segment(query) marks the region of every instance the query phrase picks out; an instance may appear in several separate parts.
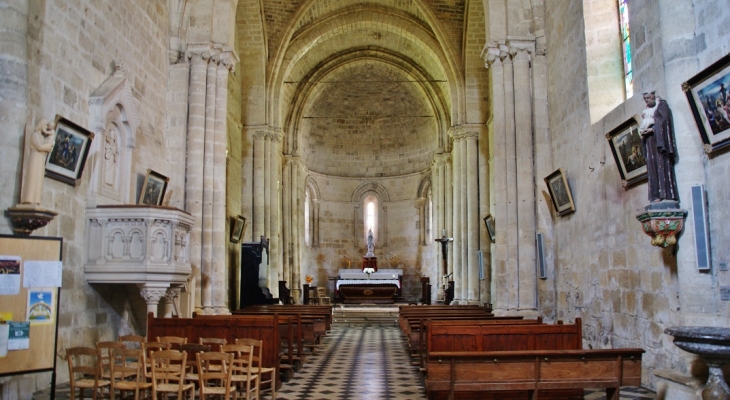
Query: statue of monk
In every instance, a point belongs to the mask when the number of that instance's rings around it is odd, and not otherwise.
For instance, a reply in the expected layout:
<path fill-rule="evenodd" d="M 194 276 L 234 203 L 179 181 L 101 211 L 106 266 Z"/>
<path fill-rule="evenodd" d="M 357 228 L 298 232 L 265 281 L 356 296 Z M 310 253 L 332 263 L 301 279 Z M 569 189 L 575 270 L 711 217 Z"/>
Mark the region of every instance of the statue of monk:
<path fill-rule="evenodd" d="M 40 205 L 41 201 L 42 189 L 45 172 L 45 165 L 47 157 L 53 148 L 55 143 L 55 124 L 47 122 L 46 120 L 40 120 L 35 129 L 30 135 L 30 152 L 28 161 L 26 165 L 26 172 L 22 187 L 21 204 Z"/>
<path fill-rule="evenodd" d="M 639 129 L 642 140 L 644 156 L 646 160 L 649 189 L 648 198 L 650 202 L 659 202 L 663 200 L 679 201 L 674 170 L 674 165 L 676 152 L 672 116 L 666 101 L 655 95 L 655 91 L 642 94 L 647 107 L 641 113 L 642 119 Z"/>

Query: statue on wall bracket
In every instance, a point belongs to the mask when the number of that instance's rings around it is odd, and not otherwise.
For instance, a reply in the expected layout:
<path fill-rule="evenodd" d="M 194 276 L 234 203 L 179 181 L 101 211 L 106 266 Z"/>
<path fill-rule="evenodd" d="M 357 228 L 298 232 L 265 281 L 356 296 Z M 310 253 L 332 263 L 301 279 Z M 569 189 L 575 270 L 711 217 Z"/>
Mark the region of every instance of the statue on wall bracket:
<path fill-rule="evenodd" d="M 639 129 L 642 141 L 643 151 L 646 160 L 648 184 L 648 199 L 650 203 L 645 208 L 645 212 L 640 214 L 635 218 L 641 222 L 643 231 L 652 238 L 651 244 L 660 247 L 674 246 L 677 242 L 677 237 L 682 230 L 687 211 L 679 208 L 679 200 L 674 167 L 677 152 L 671 111 L 666 101 L 658 96 L 653 91 L 643 93 L 643 98 L 647 106 L 641 113 L 642 120 Z"/>

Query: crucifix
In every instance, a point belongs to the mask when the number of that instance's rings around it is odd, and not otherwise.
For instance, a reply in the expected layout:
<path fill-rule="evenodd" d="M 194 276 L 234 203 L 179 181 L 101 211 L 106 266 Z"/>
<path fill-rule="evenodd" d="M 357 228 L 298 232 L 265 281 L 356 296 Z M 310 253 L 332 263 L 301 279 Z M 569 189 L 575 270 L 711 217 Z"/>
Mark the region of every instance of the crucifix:
<path fill-rule="evenodd" d="M 442 237 L 434 240 L 441 243 L 442 250 L 443 266 L 443 275 L 447 275 L 448 271 L 447 270 L 447 260 L 448 250 L 447 245 L 449 242 L 453 242 L 454 238 L 450 238 L 446 237 L 446 233 L 445 230 L 442 230 Z"/>

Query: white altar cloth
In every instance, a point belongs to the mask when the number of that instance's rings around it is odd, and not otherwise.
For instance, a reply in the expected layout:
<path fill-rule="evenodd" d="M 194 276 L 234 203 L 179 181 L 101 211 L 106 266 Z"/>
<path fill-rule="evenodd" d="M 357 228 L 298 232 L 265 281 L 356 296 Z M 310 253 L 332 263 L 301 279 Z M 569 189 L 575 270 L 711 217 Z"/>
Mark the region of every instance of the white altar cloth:
<path fill-rule="evenodd" d="M 397 280 L 402 274 L 402 269 L 380 269 L 376 272 L 370 274 L 370 280 Z M 359 269 L 339 269 L 339 279 L 356 279 L 365 280 L 369 277 Z"/>
<path fill-rule="evenodd" d="M 393 284 L 400 288 L 400 281 L 396 279 L 369 279 L 371 280 L 365 279 L 341 279 L 336 282 L 336 287 L 339 291 L 340 285 L 352 285 L 356 284 L 363 285 L 376 285 Z"/>

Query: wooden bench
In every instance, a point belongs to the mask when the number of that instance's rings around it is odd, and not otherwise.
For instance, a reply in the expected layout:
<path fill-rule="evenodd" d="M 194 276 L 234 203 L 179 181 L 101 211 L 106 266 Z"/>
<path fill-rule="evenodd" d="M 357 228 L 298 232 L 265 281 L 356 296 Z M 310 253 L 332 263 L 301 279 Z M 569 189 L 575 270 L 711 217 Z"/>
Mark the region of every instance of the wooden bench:
<path fill-rule="evenodd" d="M 474 352 L 429 352 L 428 372 L 426 383 L 429 399 L 461 398 L 488 399 L 523 399 L 554 398 L 583 400 L 583 388 L 605 388 L 607 400 L 619 400 L 619 387 L 624 386 L 639 386 L 641 382 L 641 367 L 642 349 L 595 349 L 591 350 L 553 350 Z"/>

